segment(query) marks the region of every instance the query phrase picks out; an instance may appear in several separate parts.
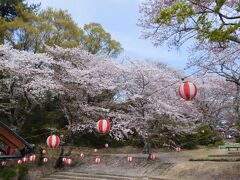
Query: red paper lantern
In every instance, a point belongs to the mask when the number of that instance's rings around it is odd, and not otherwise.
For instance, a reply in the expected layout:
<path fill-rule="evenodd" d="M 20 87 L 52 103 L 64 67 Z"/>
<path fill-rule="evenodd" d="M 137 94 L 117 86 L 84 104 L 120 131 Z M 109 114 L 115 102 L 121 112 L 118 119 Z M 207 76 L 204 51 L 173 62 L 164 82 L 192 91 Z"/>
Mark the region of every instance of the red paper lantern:
<path fill-rule="evenodd" d="M 6 166 L 7 162 L 6 164 L 6 161 L 1 161 L 1 166 Z"/>
<path fill-rule="evenodd" d="M 176 147 L 175 151 L 176 149 L 176 152 L 180 152 L 181 150 L 181 148 L 180 147 Z"/>
<path fill-rule="evenodd" d="M 108 120 L 102 119 L 104 120 L 99 120 L 97 123 L 97 131 L 102 134 L 106 134 L 109 133 L 111 126 L 109 120 Z"/>
<path fill-rule="evenodd" d="M 225 133 L 223 132 L 221 132 L 221 137 L 224 138 L 225 137 Z"/>
<path fill-rule="evenodd" d="M 95 157 L 95 163 L 98 164 L 102 161 L 101 160 L 98 156 L 96 159 Z"/>
<path fill-rule="evenodd" d="M 80 157 L 83 158 L 84 158 L 84 153 L 80 153 Z"/>
<path fill-rule="evenodd" d="M 29 161 L 34 162 L 36 159 L 36 155 L 32 155 L 29 157 Z"/>
<path fill-rule="evenodd" d="M 60 138 L 59 137 L 55 135 L 52 135 L 48 137 L 46 142 L 47 142 L 48 147 L 53 148 L 57 148 L 59 146 L 60 142 Z"/>
<path fill-rule="evenodd" d="M 98 150 L 96 149 L 94 149 L 94 153 L 97 153 Z"/>
<path fill-rule="evenodd" d="M 20 160 L 17 160 L 17 164 L 22 164 L 22 160 L 18 159 Z"/>
<path fill-rule="evenodd" d="M 110 147 L 109 146 L 106 142 L 105 147 L 106 148 Z"/>
<path fill-rule="evenodd" d="M 12 148 L 8 146 L 8 148 L 6 150 L 6 154 L 8 155 L 12 155 L 16 154 L 16 149 L 14 148 Z"/>
<path fill-rule="evenodd" d="M 129 161 L 127 162 L 132 162 L 133 161 L 133 157 L 129 156 L 128 156 L 127 160 Z"/>
<path fill-rule="evenodd" d="M 64 162 L 68 159 L 64 157 L 65 158 L 62 158 L 63 163 Z"/>
<path fill-rule="evenodd" d="M 23 161 L 24 163 L 28 161 L 28 158 L 27 157 L 23 157 L 22 159 L 22 163 Z"/>
<path fill-rule="evenodd" d="M 43 158 L 43 162 L 46 163 L 48 162 L 48 158 L 44 157 L 46 158 Z"/>
<path fill-rule="evenodd" d="M 154 154 L 151 154 L 151 158 L 152 160 L 156 160 L 156 154 L 152 153 Z"/>
<path fill-rule="evenodd" d="M 190 82 L 186 82 L 188 81 L 184 82 L 180 85 L 178 90 L 179 92 L 180 97 L 186 100 L 192 100 L 197 94 L 197 88 L 195 84 Z"/>
<path fill-rule="evenodd" d="M 65 162 L 67 165 L 71 165 L 72 163 L 72 159 L 68 158 L 68 160 L 67 158 Z"/>

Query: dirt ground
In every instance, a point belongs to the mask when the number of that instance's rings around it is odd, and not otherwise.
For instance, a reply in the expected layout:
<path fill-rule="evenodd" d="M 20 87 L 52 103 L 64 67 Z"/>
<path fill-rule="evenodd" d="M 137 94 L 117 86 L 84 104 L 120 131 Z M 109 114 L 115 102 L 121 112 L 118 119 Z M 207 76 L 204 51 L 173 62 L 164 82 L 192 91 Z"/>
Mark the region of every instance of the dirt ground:
<path fill-rule="evenodd" d="M 206 158 L 210 155 L 225 155 L 229 152 L 225 149 L 217 149 L 219 148 L 209 149 L 205 147 L 195 150 L 184 150 L 179 153 L 174 151 L 170 152 L 159 150 L 155 150 L 157 157 L 156 161 L 147 160 L 147 155 L 141 153 L 141 150 L 129 147 L 125 147 L 125 148 L 102 150 L 95 154 L 93 152 L 91 156 L 86 158 L 76 167 L 69 171 L 78 172 L 114 174 L 118 175 L 122 174 L 134 176 L 135 175 L 151 176 L 155 176 L 164 178 L 169 179 L 187 179 L 212 180 L 210 179 L 219 180 L 231 180 L 240 179 L 240 162 L 225 162 L 203 161 L 189 161 L 190 158 L 197 159 Z M 95 156 L 99 156 L 102 160 L 101 164 L 97 165 L 94 162 Z M 132 156 L 134 160 L 131 164 L 127 162 L 127 156 Z"/>
<path fill-rule="evenodd" d="M 238 157 L 240 160 L 240 152 L 232 157 L 225 157 L 230 153 L 225 149 L 211 148 L 201 147 L 195 150 L 184 150 L 180 152 L 168 151 L 161 149 L 154 150 L 157 156 L 156 161 L 147 160 L 147 155 L 142 153 L 142 149 L 130 147 L 125 147 L 121 148 L 117 148 L 101 149 L 96 153 L 93 152 L 93 148 L 76 148 L 73 152 L 71 156 L 74 165 L 71 167 L 66 167 L 60 171 L 69 172 L 75 172 L 73 173 L 81 172 L 91 174 L 101 174 L 133 176 L 157 177 L 162 179 L 193 180 L 240 180 L 240 161 L 235 161 Z M 229 160 L 225 162 L 209 161 L 189 161 L 189 159 L 208 159 L 213 155 L 217 155 L 220 157 L 214 157 L 210 159 L 226 159 Z M 95 157 L 101 157 L 101 164 L 95 164 Z M 127 162 L 127 157 L 132 155 L 133 159 L 132 163 Z M 30 174 L 38 174 L 34 176 L 39 178 L 39 174 L 36 169 Z M 52 173 L 56 170 L 48 168 L 46 174 Z M 81 151 L 85 154 L 85 158 L 80 158 Z M 48 167 L 53 166 L 54 162 L 53 160 L 52 164 L 48 164 Z M 230 152 L 234 154 L 234 151 Z M 43 176 L 47 177 L 48 175 Z"/>

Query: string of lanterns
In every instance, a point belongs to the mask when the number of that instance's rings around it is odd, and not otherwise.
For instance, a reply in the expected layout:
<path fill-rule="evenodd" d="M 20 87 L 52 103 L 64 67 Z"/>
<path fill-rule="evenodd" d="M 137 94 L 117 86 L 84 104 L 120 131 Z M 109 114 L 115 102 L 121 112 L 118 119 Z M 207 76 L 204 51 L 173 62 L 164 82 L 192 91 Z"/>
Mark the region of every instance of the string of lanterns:
<path fill-rule="evenodd" d="M 197 88 L 195 84 L 191 82 L 187 81 L 181 83 L 178 89 L 179 96 L 184 99 L 187 100 L 192 100 L 197 94 Z M 104 135 L 109 133 L 111 128 L 110 120 L 106 119 L 100 119 L 97 123 L 96 128 L 99 133 Z M 59 137 L 54 134 L 48 137 L 46 141 L 48 147 L 51 148 L 57 148 L 60 144 L 61 141 Z M 17 160 L 17 164 L 20 164 L 25 163 L 29 160 L 31 162 L 35 162 L 36 158 L 36 157 L 35 153 L 29 157 L 30 158 L 24 157 L 21 159 Z M 72 164 L 72 160 L 73 159 L 64 157 L 62 160 L 66 165 L 70 165 Z M 94 162 L 98 165 L 101 161 L 100 157 L 96 157 Z M 9 149 L 7 149 L 8 154 L 16 154 L 15 150 Z M 128 155 L 127 159 L 128 163 L 133 161 L 133 157 Z M 156 153 L 155 155 L 154 153 L 150 155 L 150 159 L 155 160 L 156 160 Z M 43 157 L 43 163 L 47 163 L 48 162 L 48 158 L 47 157 Z M 180 152 L 181 151 L 181 147 L 177 147 L 175 148 L 176 152 Z M 6 161 L 1 161 L 1 166 L 5 166 L 6 165 Z M 80 157 L 84 159 L 84 154 L 80 152 Z M 104 145 L 106 149 L 110 146 L 107 143 Z M 42 150 L 42 155 L 46 154 L 46 150 Z M 65 138 L 63 134 L 60 135 L 61 139 Z M 96 149 L 94 149 L 94 153 L 96 153 L 99 151 Z M 175 134 L 173 134 L 173 137 L 175 137 Z"/>
<path fill-rule="evenodd" d="M 26 156 L 21 159 L 18 159 L 17 162 L 18 165 L 22 165 L 21 164 L 29 162 L 30 163 L 34 163 L 36 160 L 36 156 L 37 155 L 33 154 L 28 157 L 26 157 Z M 68 166 L 72 165 L 73 161 L 71 158 L 64 157 L 63 156 L 62 161 L 65 165 L 70 165 Z M 156 153 L 152 153 L 150 156 L 150 159 L 154 161 L 155 159 L 156 161 L 157 157 Z M 97 157 L 95 159 L 95 164 L 99 164 L 101 163 L 101 159 L 98 154 Z M 127 160 L 129 163 L 133 162 L 134 158 L 131 156 L 127 156 Z M 44 164 L 48 163 L 49 159 L 50 158 L 44 157 L 43 157 L 42 161 Z M 79 156 L 83 159 L 85 156 L 83 152 L 80 152 Z M 1 161 L 1 166 L 6 166 L 6 161 Z M 176 147 L 176 151 L 179 152 L 181 151 L 181 149 L 180 147 Z M 43 152 L 41 153 L 46 154 L 46 150 L 45 149 L 41 151 Z M 94 149 L 95 152 L 98 149 Z"/>
<path fill-rule="evenodd" d="M 179 94 L 182 98 L 187 100 L 191 100 L 195 97 L 197 93 L 197 89 L 195 84 L 188 82 L 183 82 L 179 87 Z M 97 122 L 97 131 L 102 134 L 106 134 L 110 132 L 111 125 L 109 121 L 110 120 L 102 119 Z M 59 147 L 61 141 L 59 137 L 54 134 L 48 137 L 46 141 L 48 147 L 51 148 L 55 148 Z M 35 162 L 36 158 L 36 154 L 34 154 L 29 157 L 24 157 L 21 159 L 17 160 L 17 164 L 22 164 L 28 162 Z M 71 165 L 73 161 L 71 158 L 62 157 L 62 161 L 67 165 Z M 96 156 L 95 161 L 96 164 L 100 164 L 101 160 L 101 158 Z M 152 153 L 150 157 L 151 160 L 156 160 L 156 154 Z M 133 157 L 128 155 L 127 160 L 129 163 L 133 161 Z M 44 162 L 42 163 L 48 163 L 48 159 L 47 157 L 43 157 L 42 161 Z M 181 148 L 179 147 L 175 147 L 176 152 L 180 152 Z M 1 166 L 5 166 L 6 165 L 6 161 L 1 161 Z M 83 158 L 85 157 L 84 153 L 80 152 L 80 157 Z M 46 154 L 46 150 L 44 148 L 42 151 L 42 155 Z M 109 143 L 105 143 L 104 147 L 107 148 L 109 147 Z M 98 149 L 94 148 L 94 153 L 98 153 Z M 65 138 L 64 137 L 64 135 L 60 134 L 61 139 Z M 175 137 L 175 134 L 173 134 L 173 137 Z"/>
<path fill-rule="evenodd" d="M 197 88 L 195 84 L 191 82 L 187 81 L 183 81 L 179 86 L 178 90 L 179 96 L 185 100 L 189 100 L 188 101 L 192 100 L 196 97 L 197 93 Z M 97 131 L 101 134 L 108 134 L 110 131 L 111 126 L 109 120 L 102 119 L 97 122 Z M 53 134 L 54 135 L 49 136 L 46 141 L 49 148 L 56 148 L 59 146 L 60 142 L 60 138 L 57 136 Z M 29 157 L 24 157 L 21 159 L 16 160 L 18 165 L 28 162 L 28 160 L 31 162 L 35 162 L 36 158 L 36 154 L 34 154 Z M 62 160 L 65 164 L 70 165 L 72 164 L 72 159 L 70 158 L 63 157 Z M 96 157 L 94 162 L 98 165 L 101 161 L 100 157 Z M 152 153 L 150 157 L 152 160 L 156 160 L 157 157 L 155 153 Z M 133 157 L 128 155 L 127 159 L 128 163 L 133 161 Z M 43 163 L 47 163 L 48 162 L 48 158 L 47 157 L 43 157 Z M 176 152 L 180 152 L 181 151 L 181 147 L 177 147 L 175 148 Z M 178 81 L 175 82 L 161 89 L 160 90 L 164 89 L 172 85 L 177 83 Z M 6 161 L 1 161 L 1 166 L 6 166 Z M 185 77 L 186 78 L 191 76 L 201 71 L 199 70 L 190 75 Z M 85 156 L 83 152 L 81 152 L 80 155 L 81 158 L 84 158 Z M 42 150 L 42 154 L 45 155 L 46 153 L 46 149 Z M 104 145 L 106 149 L 110 146 L 107 143 Z M 8 154 L 14 154 L 17 152 L 8 152 Z M 63 139 L 64 138 L 64 134 L 59 136 Z M 94 149 L 94 152 L 96 153 L 99 151 L 96 149 Z M 25 139 L 33 137 L 33 136 L 25 138 Z M 173 137 L 175 137 L 175 134 L 173 134 Z M 204 133 L 204 130 L 201 132 Z M 35 135 L 38 136 L 40 135 Z"/>

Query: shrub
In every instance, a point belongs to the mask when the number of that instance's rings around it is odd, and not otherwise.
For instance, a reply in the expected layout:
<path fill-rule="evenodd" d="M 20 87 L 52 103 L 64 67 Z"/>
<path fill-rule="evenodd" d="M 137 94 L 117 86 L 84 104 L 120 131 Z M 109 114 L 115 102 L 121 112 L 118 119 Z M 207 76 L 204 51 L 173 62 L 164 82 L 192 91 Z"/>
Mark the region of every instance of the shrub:
<path fill-rule="evenodd" d="M 95 147 L 98 148 L 104 148 L 104 144 L 107 143 L 112 147 L 132 146 L 139 147 L 143 147 L 143 144 L 141 140 L 137 138 L 133 137 L 130 137 L 129 140 L 123 141 L 117 141 L 109 136 L 105 135 L 96 134 L 92 133 L 88 133 L 88 134 L 76 136 L 74 136 L 74 144 L 77 146 Z"/>
<path fill-rule="evenodd" d="M 217 146 L 224 145 L 226 143 L 222 140 L 218 140 L 220 141 L 216 141 L 214 145 Z"/>
<path fill-rule="evenodd" d="M 240 136 L 236 136 L 235 139 L 236 143 L 240 143 Z"/>
<path fill-rule="evenodd" d="M 23 165 L 21 166 L 19 166 L 18 171 L 19 177 L 18 175 L 18 180 L 22 180 L 25 179 L 25 178 L 28 173 L 29 168 L 27 166 Z"/>
<path fill-rule="evenodd" d="M 181 136 L 179 140 L 182 148 L 187 149 L 192 149 L 196 148 L 197 144 L 198 146 L 198 141 L 196 135 L 188 134 L 183 134 L 185 135 Z"/>
<path fill-rule="evenodd" d="M 208 125 L 204 125 L 206 126 L 203 126 L 197 129 L 197 139 L 200 145 L 206 145 L 211 144 L 216 142 L 216 139 L 213 138 L 217 136 L 216 135 Z"/>
<path fill-rule="evenodd" d="M 210 148 L 214 148 L 215 147 L 214 144 L 208 144 L 207 147 Z"/>
<path fill-rule="evenodd" d="M 162 139 L 156 138 L 152 138 L 151 140 L 150 138 L 151 147 L 154 148 L 162 148 L 163 144 L 164 144 L 164 140 Z"/>
<path fill-rule="evenodd" d="M 128 146 L 139 147 L 143 147 L 144 145 L 143 141 L 141 139 L 135 138 L 131 137 L 133 138 L 128 139 L 130 140 L 123 141 L 123 146 Z"/>
<path fill-rule="evenodd" d="M 16 172 L 14 167 L 12 166 L 7 167 L 1 168 L 0 173 L 0 179 L 5 180 L 9 180 L 16 176 Z"/>

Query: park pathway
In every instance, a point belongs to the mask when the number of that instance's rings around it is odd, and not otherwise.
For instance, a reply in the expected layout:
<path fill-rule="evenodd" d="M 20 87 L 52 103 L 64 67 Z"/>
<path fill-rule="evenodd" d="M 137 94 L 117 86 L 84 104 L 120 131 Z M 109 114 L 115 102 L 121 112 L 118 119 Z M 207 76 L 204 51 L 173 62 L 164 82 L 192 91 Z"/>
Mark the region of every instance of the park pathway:
<path fill-rule="evenodd" d="M 116 180 L 150 180 L 159 179 L 159 180 L 164 179 L 159 176 L 164 170 L 172 166 L 172 163 L 166 163 L 158 159 L 154 161 L 150 160 L 147 160 L 147 156 L 143 154 L 130 154 L 133 158 L 133 162 L 128 163 L 126 157 L 128 156 L 125 154 L 101 154 L 101 164 L 95 164 L 94 161 L 95 156 L 89 156 L 83 159 L 85 161 L 80 162 L 77 167 L 72 168 L 65 171 L 58 172 L 44 178 L 42 180 L 50 180 L 63 179 L 70 180 L 74 179 L 97 180 L 97 179 L 102 180 L 111 180 L 109 179 Z"/>
<path fill-rule="evenodd" d="M 58 180 L 60 179 L 69 180 L 77 179 L 82 180 L 172 180 L 174 179 L 164 177 L 156 176 L 129 176 L 123 175 L 105 174 L 92 174 L 80 172 L 60 172 L 50 176 L 47 178 L 43 178 L 43 180 Z"/>
<path fill-rule="evenodd" d="M 157 161 L 148 160 L 146 155 L 140 153 L 130 154 L 98 154 L 101 159 L 101 164 L 95 164 L 94 161 L 95 156 L 91 155 L 86 157 L 75 167 L 67 169 L 65 171 L 54 173 L 42 179 L 44 180 L 54 180 L 61 179 L 70 180 L 74 179 L 95 180 L 152 180 L 161 180 L 175 180 L 213 180 L 238 180 L 240 176 L 240 162 L 215 162 L 203 161 L 201 162 L 189 161 L 190 158 L 202 158 L 212 154 L 216 155 L 227 154 L 226 150 L 214 149 L 200 149 L 192 151 L 184 151 L 180 153 L 174 152 L 161 152 L 157 153 Z M 133 157 L 133 162 L 128 163 L 126 157 L 129 155 Z"/>

